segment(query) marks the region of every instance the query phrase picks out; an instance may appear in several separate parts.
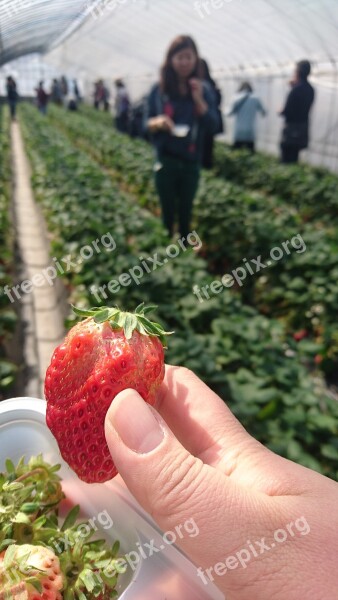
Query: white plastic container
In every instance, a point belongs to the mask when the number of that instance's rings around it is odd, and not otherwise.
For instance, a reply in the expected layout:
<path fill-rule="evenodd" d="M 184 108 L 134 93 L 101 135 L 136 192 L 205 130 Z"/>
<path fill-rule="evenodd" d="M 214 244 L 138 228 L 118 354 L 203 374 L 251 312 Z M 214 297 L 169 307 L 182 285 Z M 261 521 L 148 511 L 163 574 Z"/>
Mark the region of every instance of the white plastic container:
<path fill-rule="evenodd" d="M 118 538 L 121 543 L 121 554 L 133 552 L 130 566 L 125 574 L 120 576 L 118 587 L 120 600 L 224 600 L 223 594 L 212 584 L 206 586 L 197 576 L 197 569 L 177 547 L 168 542 L 164 543 L 163 533 L 149 516 L 133 498 L 119 476 L 110 482 L 103 484 L 87 484 L 81 481 L 62 459 L 55 440 L 45 423 L 46 401 L 30 398 L 17 398 L 0 402 L 0 471 L 4 470 L 5 461 L 8 457 L 16 464 L 23 454 L 27 461 L 31 456 L 42 453 L 45 460 L 53 464 L 58 463 L 62 465 L 60 472 L 64 492 L 72 504 L 80 504 L 83 517 L 87 519 L 99 537 L 104 537 L 111 543 Z M 151 551 L 148 547 L 160 549 L 150 555 Z"/>
<path fill-rule="evenodd" d="M 182 125 L 176 124 L 178 125 L 175 125 L 172 131 L 172 135 L 177 136 L 175 137 L 180 137 L 182 138 L 187 136 L 190 130 L 190 129 L 189 125 L 180 124 Z"/>

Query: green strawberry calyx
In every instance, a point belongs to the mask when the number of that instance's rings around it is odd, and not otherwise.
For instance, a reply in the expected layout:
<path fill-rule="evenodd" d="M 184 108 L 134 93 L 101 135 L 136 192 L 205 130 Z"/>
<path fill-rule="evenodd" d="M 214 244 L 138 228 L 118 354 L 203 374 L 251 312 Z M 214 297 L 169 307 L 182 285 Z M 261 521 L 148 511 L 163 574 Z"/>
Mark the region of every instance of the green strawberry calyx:
<path fill-rule="evenodd" d="M 122 329 L 127 340 L 131 339 L 134 331 L 138 331 L 142 335 L 158 337 L 165 348 L 166 344 L 166 336 L 174 334 L 171 332 L 166 332 L 161 325 L 156 322 L 150 320 L 147 315 L 158 307 L 154 305 L 147 306 L 143 303 L 136 308 L 134 313 L 121 311 L 118 307 L 94 307 L 90 309 L 84 309 L 78 308 L 72 305 L 73 312 L 78 316 L 84 318 L 93 318 L 96 324 L 101 324 L 105 322 L 109 322 L 113 329 Z"/>
<path fill-rule="evenodd" d="M 0 559 L 0 596 L 6 598 L 19 598 L 20 585 L 33 586 L 40 595 L 43 591 L 42 587 L 43 581 L 49 574 L 48 567 L 44 568 L 43 561 L 36 567 L 32 558 L 36 555 L 43 560 L 47 548 L 60 562 L 60 574 L 63 579 L 62 600 L 93 600 L 97 598 L 118 598 L 117 587 L 119 575 L 126 571 L 127 564 L 121 551 L 118 539 L 109 546 L 105 538 L 99 539 L 96 534 L 97 528 L 92 526 L 90 521 L 80 519 L 80 506 L 76 505 L 71 508 L 61 524 L 59 512 L 60 503 L 65 497 L 60 484 L 61 480 L 57 473 L 62 465 L 52 465 L 44 461 L 42 455 L 30 457 L 27 465 L 23 456 L 16 466 L 9 457 L 5 462 L 6 471 L 0 473 L 0 553 L 4 555 Z"/>

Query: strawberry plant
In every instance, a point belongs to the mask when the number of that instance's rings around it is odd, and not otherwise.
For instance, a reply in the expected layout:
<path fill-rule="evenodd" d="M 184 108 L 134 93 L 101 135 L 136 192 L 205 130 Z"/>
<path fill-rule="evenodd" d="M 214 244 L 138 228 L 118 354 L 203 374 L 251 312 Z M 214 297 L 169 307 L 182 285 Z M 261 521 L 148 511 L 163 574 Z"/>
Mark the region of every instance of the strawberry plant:
<path fill-rule="evenodd" d="M 107 169 L 107 173 L 111 175 L 114 181 L 120 184 L 122 188 L 137 196 L 137 203 L 151 210 L 154 214 L 159 215 L 159 210 L 157 196 L 154 189 L 152 178 L 152 164 L 154 156 L 151 146 L 140 140 L 130 140 L 125 136 L 112 130 L 110 115 L 98 114 L 98 121 L 92 119 L 93 115 L 92 110 L 85 107 L 77 114 L 75 119 L 69 119 L 67 114 L 63 121 L 63 114 L 55 107 L 52 107 L 48 119 L 83 150 L 87 152 L 96 160 Z M 128 163 L 128 170 L 124 167 Z"/>
<path fill-rule="evenodd" d="M 298 165 L 282 165 L 276 158 L 260 153 L 253 155 L 244 150 L 236 151 L 224 144 L 217 143 L 215 153 L 215 173 L 228 181 L 232 181 L 253 190 L 260 190 L 267 194 L 278 196 L 285 204 L 289 204 L 299 210 L 305 220 L 318 221 L 330 224 L 333 220 L 337 222 L 338 206 L 337 191 L 337 176 L 324 169 L 303 164 Z"/>

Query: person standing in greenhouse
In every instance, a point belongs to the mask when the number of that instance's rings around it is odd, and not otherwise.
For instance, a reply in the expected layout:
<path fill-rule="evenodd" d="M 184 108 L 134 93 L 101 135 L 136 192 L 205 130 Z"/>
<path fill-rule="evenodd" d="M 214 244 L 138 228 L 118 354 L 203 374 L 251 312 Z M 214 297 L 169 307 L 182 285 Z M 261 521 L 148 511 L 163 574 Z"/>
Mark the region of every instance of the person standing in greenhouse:
<path fill-rule="evenodd" d="M 39 87 L 35 90 L 37 95 L 37 104 L 38 108 L 41 113 L 41 114 L 46 115 L 47 113 L 47 108 L 49 99 L 49 95 L 47 93 L 44 88 L 44 83 L 45 82 L 41 81 L 39 83 Z"/>
<path fill-rule="evenodd" d="M 124 83 L 120 78 L 115 81 L 116 92 L 115 107 L 116 113 L 115 122 L 117 130 L 122 133 L 128 133 L 129 129 L 130 114 L 130 102 L 129 95 L 126 88 Z"/>
<path fill-rule="evenodd" d="M 201 59 L 200 63 L 202 79 L 208 84 L 214 96 L 214 100 L 217 108 L 219 122 L 216 134 L 224 133 L 224 127 L 222 113 L 220 108 L 222 101 L 222 94 L 215 81 L 211 76 L 208 64 L 204 59 Z M 212 169 L 213 165 L 214 134 L 206 133 L 205 136 L 203 148 L 203 154 L 202 167 L 208 170 Z"/>
<path fill-rule="evenodd" d="M 286 164 L 297 163 L 299 158 L 299 152 L 308 147 L 309 139 L 309 113 L 314 101 L 315 95 L 314 89 L 308 81 L 308 77 L 311 71 L 311 66 L 308 60 L 304 60 L 297 63 L 294 79 L 290 82 L 292 88 L 287 98 L 284 109 L 279 114 L 285 118 L 285 125 L 282 133 L 281 148 L 281 161 Z"/>
<path fill-rule="evenodd" d="M 204 137 L 206 133 L 215 134 L 219 123 L 216 107 L 209 87 L 202 82 L 200 71 L 200 60 L 196 44 L 190 36 L 181 35 L 176 38 L 169 47 L 161 73 L 160 82 L 153 87 L 147 101 L 146 120 L 146 127 L 150 133 L 156 150 L 157 158 L 154 168 L 156 185 L 161 205 L 163 222 L 171 238 L 173 234 L 177 205 L 180 235 L 185 237 L 189 234 L 193 203 L 198 187 L 203 150 Z"/>
<path fill-rule="evenodd" d="M 18 97 L 17 86 L 15 81 L 12 76 L 8 76 L 7 79 L 6 85 L 8 104 L 9 104 L 10 112 L 12 120 L 15 120 L 16 116 L 16 108 Z"/>
<path fill-rule="evenodd" d="M 255 125 L 256 117 L 258 112 L 265 116 L 266 112 L 259 98 L 253 94 L 253 88 L 249 82 L 243 82 L 238 90 L 238 94 L 233 103 L 227 115 L 227 116 L 231 116 L 235 115 L 236 119 L 235 126 L 234 142 L 233 147 L 237 149 L 245 148 L 255 153 L 255 137 L 256 139 Z"/>
<path fill-rule="evenodd" d="M 62 104 L 62 91 L 60 82 L 58 79 L 54 78 L 52 83 L 51 92 L 51 100 L 57 105 L 61 106 Z"/>

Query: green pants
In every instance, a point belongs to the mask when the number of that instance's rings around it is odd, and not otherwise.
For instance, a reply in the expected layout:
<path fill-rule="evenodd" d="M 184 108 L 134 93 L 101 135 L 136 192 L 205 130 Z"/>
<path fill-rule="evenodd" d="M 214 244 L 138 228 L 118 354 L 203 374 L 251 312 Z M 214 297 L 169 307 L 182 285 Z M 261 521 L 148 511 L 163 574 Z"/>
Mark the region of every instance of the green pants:
<path fill-rule="evenodd" d="M 200 164 L 172 157 L 163 157 L 155 167 L 155 178 L 157 191 L 159 195 L 162 211 L 162 216 L 164 224 L 168 231 L 171 237 L 173 233 L 176 213 L 178 213 L 179 229 L 180 235 L 186 237 L 189 233 L 193 202 L 198 186 L 200 171 Z"/>

